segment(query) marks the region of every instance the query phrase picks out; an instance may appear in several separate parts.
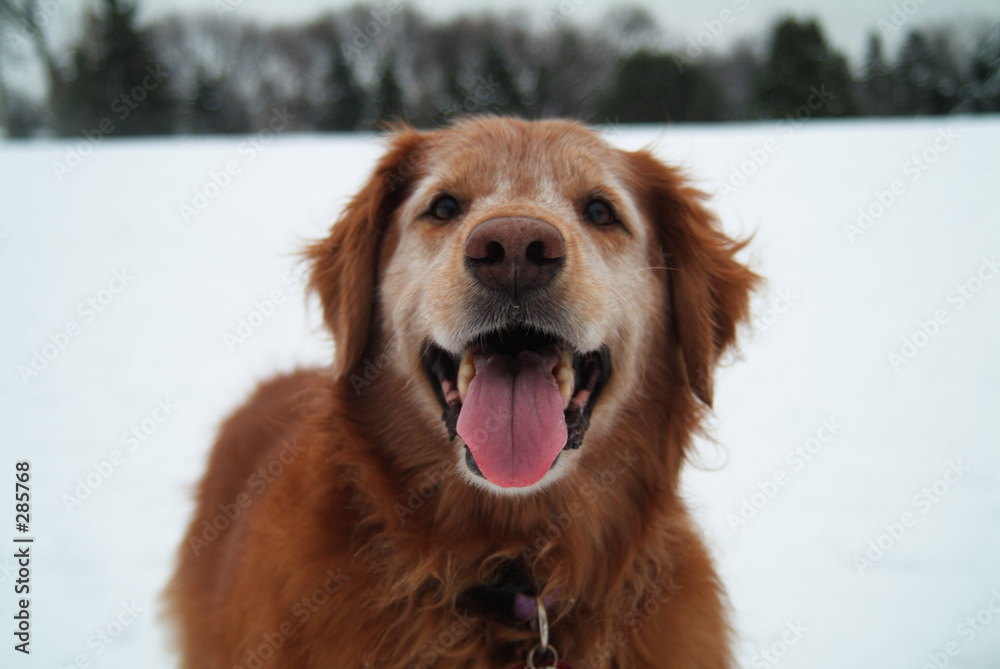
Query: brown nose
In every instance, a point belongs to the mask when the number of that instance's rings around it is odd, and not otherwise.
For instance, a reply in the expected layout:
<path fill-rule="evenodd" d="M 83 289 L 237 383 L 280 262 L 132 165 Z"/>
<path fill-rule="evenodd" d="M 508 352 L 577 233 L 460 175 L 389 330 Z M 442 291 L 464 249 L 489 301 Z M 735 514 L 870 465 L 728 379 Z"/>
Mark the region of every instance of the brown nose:
<path fill-rule="evenodd" d="M 516 298 L 530 291 L 544 287 L 556 276 L 563 266 L 565 258 L 565 242 L 559 231 L 552 225 L 539 219 L 524 217 L 500 217 L 486 220 L 475 227 L 468 236 L 465 247 L 466 264 L 472 274 L 483 284 L 493 289 L 504 292 Z"/>

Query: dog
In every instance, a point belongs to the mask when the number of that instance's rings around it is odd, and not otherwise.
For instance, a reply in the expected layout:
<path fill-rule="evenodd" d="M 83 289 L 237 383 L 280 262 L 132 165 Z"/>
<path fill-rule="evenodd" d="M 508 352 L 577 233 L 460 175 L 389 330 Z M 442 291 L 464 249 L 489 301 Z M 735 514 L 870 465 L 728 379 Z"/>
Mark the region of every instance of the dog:
<path fill-rule="evenodd" d="M 614 149 L 593 130 L 575 121 L 477 117 L 438 130 L 392 129 L 387 151 L 326 238 L 307 248 L 311 289 L 318 297 L 336 348 L 330 368 L 299 370 L 266 382 L 223 424 L 197 495 L 197 510 L 179 552 L 178 566 L 166 594 L 185 669 L 317 668 L 480 669 L 522 666 L 719 668 L 731 666 L 728 605 L 703 542 L 679 495 L 679 472 L 713 400 L 712 371 L 748 316 L 749 296 L 759 277 L 735 257 L 746 244 L 727 237 L 685 176 L 647 152 Z"/>

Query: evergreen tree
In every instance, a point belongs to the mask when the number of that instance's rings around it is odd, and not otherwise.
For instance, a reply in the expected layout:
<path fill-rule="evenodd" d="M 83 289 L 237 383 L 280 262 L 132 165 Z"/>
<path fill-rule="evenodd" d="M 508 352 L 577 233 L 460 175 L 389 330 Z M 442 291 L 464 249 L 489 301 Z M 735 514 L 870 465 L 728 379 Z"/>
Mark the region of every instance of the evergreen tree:
<path fill-rule="evenodd" d="M 958 92 L 961 81 L 960 74 L 952 59 L 947 42 L 942 38 L 934 39 L 919 30 L 914 30 L 908 34 L 893 72 L 897 95 L 904 114 L 948 114 L 958 105 Z"/>
<path fill-rule="evenodd" d="M 721 98 L 718 89 L 705 69 L 697 64 L 689 64 L 682 69 L 677 67 L 673 55 L 640 51 L 626 58 L 619 68 L 609 92 L 598 109 L 597 118 L 599 122 L 611 121 L 621 123 L 652 123 L 718 120 L 722 106 Z"/>
<path fill-rule="evenodd" d="M 970 111 L 981 113 L 996 112 L 1000 111 L 1000 26 L 996 26 L 982 41 L 978 48 L 971 64 L 969 77 L 970 83 L 969 100 L 968 107 Z"/>
<path fill-rule="evenodd" d="M 51 102 L 56 120 L 56 133 L 65 136 L 74 136 L 83 131 L 90 131 L 100 127 L 102 123 L 114 125 L 110 117 L 110 103 L 103 93 L 102 86 L 94 69 L 83 48 L 78 48 L 72 53 L 73 75 L 67 79 L 59 96 Z"/>
<path fill-rule="evenodd" d="M 59 131 L 67 135 L 113 125 L 115 135 L 167 134 L 175 129 L 176 103 L 169 89 L 170 70 L 156 58 L 149 33 L 136 27 L 136 6 L 119 0 L 104 0 L 101 11 L 89 15 L 83 37 L 74 54 L 75 77 L 68 85 Z"/>
<path fill-rule="evenodd" d="M 869 37 L 864 63 L 863 77 L 860 88 L 863 108 L 864 114 L 880 116 L 893 114 L 894 110 L 894 85 L 889 66 L 886 62 L 883 53 L 882 41 L 879 34 L 872 32 Z"/>
<path fill-rule="evenodd" d="M 457 54 L 449 53 L 444 56 L 442 64 L 442 74 L 443 82 L 438 93 L 436 104 L 437 114 L 435 119 L 437 123 L 443 124 L 470 111 L 475 111 L 475 109 L 466 109 L 466 100 L 468 93 L 459 81 L 460 63 Z"/>
<path fill-rule="evenodd" d="M 190 130 L 196 134 L 201 134 L 218 132 L 221 125 L 221 97 L 220 84 L 218 80 L 207 76 L 203 70 L 199 68 L 195 88 L 195 93 L 189 106 Z"/>
<path fill-rule="evenodd" d="M 402 92 L 397 79 L 394 53 L 390 51 L 385 58 L 385 64 L 380 73 L 377 92 L 375 99 L 376 109 L 375 123 L 383 123 L 395 120 L 405 119 L 405 112 Z"/>
<path fill-rule="evenodd" d="M 365 94 L 355 77 L 351 66 L 335 48 L 331 52 L 331 62 L 329 71 L 325 79 L 325 87 L 329 94 L 329 98 L 321 112 L 317 125 L 318 129 L 328 131 L 347 131 L 356 129 L 361 119 L 365 104 Z"/>
<path fill-rule="evenodd" d="M 539 63 L 535 78 L 534 89 L 525 100 L 530 115 L 535 118 L 562 116 L 585 118 L 593 115 L 601 100 L 601 95 L 607 81 L 613 74 L 613 67 L 608 67 L 617 57 L 606 41 L 582 34 L 578 29 L 565 21 L 554 29 L 556 34 L 539 50 Z"/>
<path fill-rule="evenodd" d="M 552 115 L 548 112 L 551 93 L 551 78 L 550 71 L 547 65 L 541 64 L 537 70 L 534 90 L 530 99 L 525 101 L 526 111 L 527 115 L 536 119 L 546 117 Z"/>
<path fill-rule="evenodd" d="M 493 103 L 497 106 L 490 111 L 497 111 L 506 115 L 517 116 L 526 116 L 527 109 L 515 81 L 514 73 L 502 53 L 497 43 L 491 40 L 487 46 L 480 67 L 480 77 L 494 87 L 495 92 L 492 100 L 480 100 L 480 110 Z"/>
<path fill-rule="evenodd" d="M 753 112 L 751 95 L 753 83 L 757 81 L 763 66 L 762 58 L 749 42 L 741 42 L 728 55 L 708 64 L 709 72 L 721 98 L 721 104 L 719 114 L 721 120 L 748 120 L 756 118 Z"/>
<path fill-rule="evenodd" d="M 800 22 L 790 17 L 780 21 L 773 30 L 767 58 L 753 90 L 753 108 L 756 116 L 763 118 L 844 116 L 857 113 L 853 92 L 853 80 L 844 57 L 828 45 L 816 21 L 812 20 Z"/>
<path fill-rule="evenodd" d="M 196 77 L 194 94 L 188 105 L 187 111 L 189 131 L 197 134 L 220 133 L 246 133 L 252 130 L 246 104 L 232 94 L 223 78 L 208 75 L 204 68 L 199 68 Z"/>
<path fill-rule="evenodd" d="M 43 103 L 22 96 L 16 93 L 8 93 L 5 102 L 6 124 L 5 128 L 9 137 L 25 138 L 43 134 L 45 129 L 51 127 L 51 120 L 48 109 Z"/>

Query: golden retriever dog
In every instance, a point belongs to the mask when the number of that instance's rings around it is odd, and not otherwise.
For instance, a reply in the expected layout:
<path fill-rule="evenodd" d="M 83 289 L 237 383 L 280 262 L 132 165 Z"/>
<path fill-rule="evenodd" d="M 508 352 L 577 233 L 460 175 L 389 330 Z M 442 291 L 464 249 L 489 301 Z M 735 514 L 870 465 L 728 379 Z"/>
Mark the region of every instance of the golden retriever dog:
<path fill-rule="evenodd" d="M 712 403 L 712 371 L 748 313 L 748 294 L 758 277 L 733 257 L 743 246 L 722 233 L 698 191 L 647 151 L 628 152 L 611 147 L 597 133 L 574 121 L 480 117 L 430 132 L 395 128 L 386 153 L 326 238 L 308 249 L 312 282 L 336 345 L 331 368 L 302 370 L 266 382 L 222 425 L 167 595 L 186 669 L 419 669 L 478 669 L 532 666 L 588 668 L 731 667 L 727 606 L 707 551 L 679 495 L 679 473 L 693 438 Z"/>

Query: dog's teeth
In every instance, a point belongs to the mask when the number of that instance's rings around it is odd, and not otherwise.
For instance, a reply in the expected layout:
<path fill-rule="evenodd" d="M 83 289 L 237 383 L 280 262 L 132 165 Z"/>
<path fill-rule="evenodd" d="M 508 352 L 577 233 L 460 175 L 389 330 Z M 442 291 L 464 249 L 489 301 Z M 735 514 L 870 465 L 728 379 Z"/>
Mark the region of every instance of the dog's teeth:
<path fill-rule="evenodd" d="M 475 368 L 472 364 L 461 365 L 458 376 L 458 387 L 460 399 L 464 402 L 471 381 L 475 375 Z"/>
<path fill-rule="evenodd" d="M 573 360 L 574 352 L 571 346 L 564 344 L 561 347 L 561 364 L 567 367 L 572 368 L 573 364 Z"/>
<path fill-rule="evenodd" d="M 573 367 L 573 350 L 565 346 L 562 348 L 560 360 L 554 371 L 555 377 L 559 386 L 560 393 L 564 400 L 568 401 L 571 399 L 574 388 L 575 373 Z"/>
<path fill-rule="evenodd" d="M 475 374 L 475 369 L 473 361 L 473 355 L 471 347 L 465 349 L 459 367 L 457 378 L 457 383 L 460 401 L 464 402 L 467 394 L 469 385 Z"/>
<path fill-rule="evenodd" d="M 572 378 L 559 382 L 559 389 L 561 397 L 568 402 L 571 399 L 574 385 Z"/>
<path fill-rule="evenodd" d="M 574 380 L 575 374 L 573 368 L 560 365 L 556 371 L 555 375 L 559 388 L 561 396 L 568 401 L 572 396 L 574 385 Z"/>

